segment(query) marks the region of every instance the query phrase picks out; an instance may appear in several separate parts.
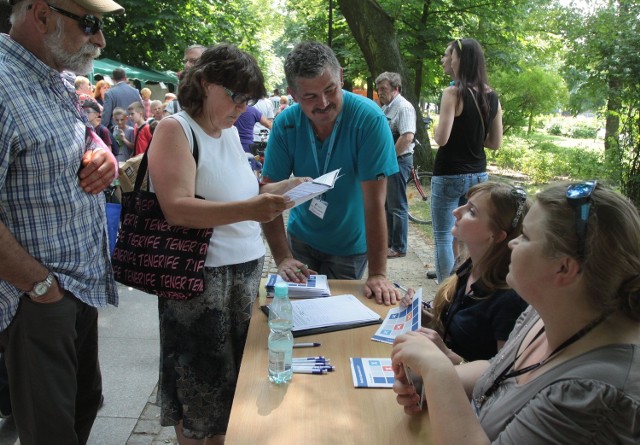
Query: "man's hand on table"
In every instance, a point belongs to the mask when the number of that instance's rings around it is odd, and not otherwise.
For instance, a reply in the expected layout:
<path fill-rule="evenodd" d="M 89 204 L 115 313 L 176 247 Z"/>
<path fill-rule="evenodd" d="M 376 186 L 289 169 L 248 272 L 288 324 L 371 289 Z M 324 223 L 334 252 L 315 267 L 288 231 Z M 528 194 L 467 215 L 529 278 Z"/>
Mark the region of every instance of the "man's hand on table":
<path fill-rule="evenodd" d="M 307 267 L 307 265 L 291 257 L 289 257 L 282 260 L 278 265 L 278 273 L 285 281 L 297 283 L 306 283 L 307 278 L 311 275 L 317 274 L 318 273 Z"/>
<path fill-rule="evenodd" d="M 368 278 L 364 286 L 364 295 L 368 298 L 374 298 L 378 304 L 383 304 L 388 305 L 395 304 L 402 299 L 402 295 L 399 289 L 398 289 L 383 275 L 370 275 Z"/>

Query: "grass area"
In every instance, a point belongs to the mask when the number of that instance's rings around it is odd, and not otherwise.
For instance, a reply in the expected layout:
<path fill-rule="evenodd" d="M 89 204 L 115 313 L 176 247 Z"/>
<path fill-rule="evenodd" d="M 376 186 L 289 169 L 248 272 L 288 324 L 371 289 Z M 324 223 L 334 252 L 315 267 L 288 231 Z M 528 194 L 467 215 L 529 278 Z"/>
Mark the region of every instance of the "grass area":
<path fill-rule="evenodd" d="M 559 116 L 540 121 L 534 132 L 530 135 L 516 131 L 505 135 L 502 146 L 498 151 L 486 150 L 488 167 L 491 179 L 503 180 L 523 186 L 532 194 L 551 182 L 559 180 L 580 180 L 596 178 L 606 182 L 611 176 L 611 170 L 606 164 L 604 154 L 604 142 L 598 135 L 598 130 L 602 125 L 594 118 L 577 118 Z M 428 214 L 430 210 L 428 204 L 415 201 L 409 203 L 412 211 Z M 431 225 L 414 225 L 417 226 L 427 241 L 432 242 L 433 234 Z"/>

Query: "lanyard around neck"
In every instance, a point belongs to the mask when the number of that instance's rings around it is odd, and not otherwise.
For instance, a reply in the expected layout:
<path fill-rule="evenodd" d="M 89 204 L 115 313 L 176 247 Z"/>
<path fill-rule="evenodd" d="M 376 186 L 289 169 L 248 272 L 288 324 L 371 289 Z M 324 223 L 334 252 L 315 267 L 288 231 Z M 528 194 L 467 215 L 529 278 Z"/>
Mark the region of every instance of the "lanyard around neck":
<path fill-rule="evenodd" d="M 478 409 L 479 409 L 484 402 L 493 394 L 503 381 L 513 377 L 517 377 L 537 369 L 555 357 L 560 352 L 586 335 L 606 319 L 610 313 L 606 312 L 593 320 L 557 347 L 544 359 L 527 367 L 511 371 L 514 365 L 524 352 L 545 331 L 544 325 L 529 343 L 501 373 L 483 395 L 473 401 Z"/>
<path fill-rule="evenodd" d="M 318 172 L 318 176 L 322 176 L 327 172 L 330 160 L 334 146 L 336 136 L 340 123 L 342 115 L 342 111 L 337 118 L 334 124 L 328 143 L 328 148 L 322 172 L 320 169 L 318 157 L 318 151 L 316 145 L 316 138 L 312 126 L 311 121 L 307 118 L 308 128 L 308 132 L 314 160 Z"/>

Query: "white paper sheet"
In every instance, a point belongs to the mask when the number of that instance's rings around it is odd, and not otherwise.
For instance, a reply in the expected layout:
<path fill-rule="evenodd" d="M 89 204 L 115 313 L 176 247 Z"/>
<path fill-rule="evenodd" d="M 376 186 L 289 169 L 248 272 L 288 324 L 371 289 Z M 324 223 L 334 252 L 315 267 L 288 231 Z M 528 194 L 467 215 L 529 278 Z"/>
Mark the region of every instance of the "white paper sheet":
<path fill-rule="evenodd" d="M 337 169 L 308 182 L 303 183 L 285 193 L 285 195 L 292 199 L 295 207 L 314 198 L 315 197 L 320 195 L 333 188 L 336 180 L 337 180 L 340 169 Z"/>

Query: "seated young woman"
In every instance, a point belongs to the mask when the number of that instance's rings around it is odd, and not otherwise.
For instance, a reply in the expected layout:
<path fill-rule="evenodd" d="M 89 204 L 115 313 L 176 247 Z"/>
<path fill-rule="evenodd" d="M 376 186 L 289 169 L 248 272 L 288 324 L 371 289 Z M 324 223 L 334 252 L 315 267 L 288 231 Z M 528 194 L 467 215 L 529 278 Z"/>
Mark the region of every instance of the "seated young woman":
<path fill-rule="evenodd" d="M 487 444 L 554 443 L 637 443 L 640 436 L 640 248 L 640 217 L 635 206 L 620 194 L 592 180 L 583 183 L 553 185 L 541 193 L 525 218 L 522 235 L 510 242 L 511 262 L 507 282 L 530 306 L 521 316 L 503 349 L 489 362 L 481 360 L 454 367 L 446 355 L 422 333 L 411 333 L 397 338 L 391 354 L 397 381 L 394 385 L 398 403 L 410 414 L 419 410 L 416 404 L 419 397 L 407 382 L 404 365 L 423 376 L 425 394 L 435 443 Z"/>
<path fill-rule="evenodd" d="M 428 324 L 431 328 L 423 328 L 419 330 L 443 351 L 453 364 L 493 357 L 504 344 L 517 319 L 527 305 L 505 282 L 509 268 L 510 250 L 507 244 L 521 233 L 523 219 L 530 206 L 525 190 L 507 184 L 489 181 L 472 186 L 467 195 L 468 202 L 454 210 L 455 223 L 451 231 L 454 237 L 465 244 L 469 258 L 460 266 L 455 274 L 447 278 L 437 290 L 433 305 L 432 319 Z M 402 302 L 407 303 L 414 293 L 411 289 Z"/>

